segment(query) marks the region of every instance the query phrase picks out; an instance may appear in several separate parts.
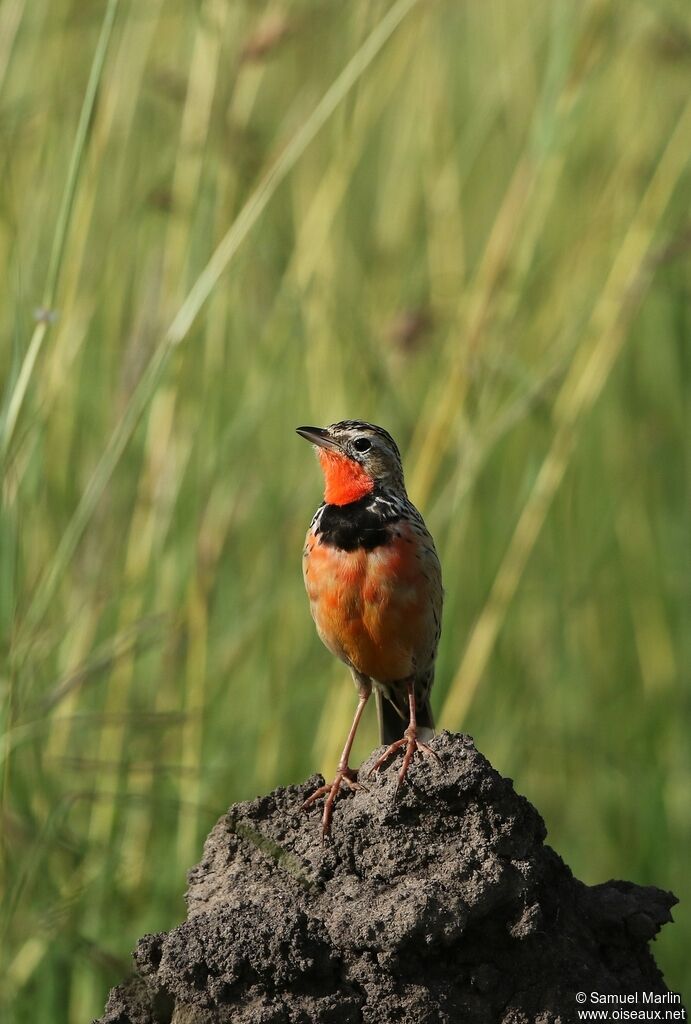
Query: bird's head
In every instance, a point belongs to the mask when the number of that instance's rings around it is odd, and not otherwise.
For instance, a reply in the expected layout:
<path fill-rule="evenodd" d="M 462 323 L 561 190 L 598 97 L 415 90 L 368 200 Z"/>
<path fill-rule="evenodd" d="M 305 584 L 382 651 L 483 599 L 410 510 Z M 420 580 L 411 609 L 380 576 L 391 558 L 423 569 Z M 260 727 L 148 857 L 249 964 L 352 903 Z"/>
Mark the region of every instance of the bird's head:
<path fill-rule="evenodd" d="M 390 434 L 381 427 L 362 421 L 347 420 L 333 424 L 325 428 L 313 427 L 299 427 L 296 432 L 315 446 L 325 479 L 325 500 L 328 504 L 345 505 L 358 500 L 378 487 L 386 491 L 405 494 L 402 465 L 399 449 Z"/>

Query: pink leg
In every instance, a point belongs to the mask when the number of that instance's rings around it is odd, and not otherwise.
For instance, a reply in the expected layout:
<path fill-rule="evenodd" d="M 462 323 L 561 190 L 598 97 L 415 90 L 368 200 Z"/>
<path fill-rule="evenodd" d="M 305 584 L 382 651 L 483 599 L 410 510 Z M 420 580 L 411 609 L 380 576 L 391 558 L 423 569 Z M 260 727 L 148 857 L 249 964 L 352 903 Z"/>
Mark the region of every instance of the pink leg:
<path fill-rule="evenodd" d="M 387 760 L 405 746 L 405 751 L 401 768 L 398 774 L 398 780 L 397 789 L 403 783 L 413 756 L 416 751 L 435 758 L 439 761 L 439 756 L 426 744 L 417 738 L 416 709 L 414 685 L 414 680 L 408 680 L 407 686 L 409 709 L 409 724 L 404 733 L 403 738 L 392 743 L 373 765 L 370 774 L 380 769 Z"/>
<path fill-rule="evenodd" d="M 366 704 L 371 694 L 371 686 L 365 686 L 361 684 L 359 691 L 359 700 L 352 724 L 338 764 L 336 775 L 332 783 L 323 786 L 316 790 L 303 804 L 301 809 L 306 810 L 320 798 L 326 795 L 322 817 L 322 842 L 329 835 L 334 803 L 343 785 L 352 790 L 363 788 L 357 781 L 357 772 L 351 769 L 348 764 L 352 747 L 359 723 Z"/>

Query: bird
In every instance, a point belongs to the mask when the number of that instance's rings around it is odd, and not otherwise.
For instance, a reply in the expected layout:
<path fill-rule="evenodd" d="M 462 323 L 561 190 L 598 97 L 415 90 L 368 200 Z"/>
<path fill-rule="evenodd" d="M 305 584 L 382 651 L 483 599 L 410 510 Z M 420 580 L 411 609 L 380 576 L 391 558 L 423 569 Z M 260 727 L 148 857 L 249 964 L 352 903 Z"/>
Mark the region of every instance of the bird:
<path fill-rule="evenodd" d="M 378 771 L 393 755 L 403 752 L 396 790 L 403 784 L 415 752 L 438 758 L 427 742 L 435 733 L 430 697 L 441 630 L 443 595 L 441 567 L 431 534 L 406 492 L 400 450 L 390 433 L 380 426 L 360 420 L 343 420 L 324 427 L 302 426 L 296 432 L 314 446 L 324 477 L 324 498 L 311 520 L 303 551 L 303 576 L 317 633 L 328 650 L 348 666 L 358 693 L 357 708 L 332 782 L 319 787 L 302 805 L 307 810 L 323 797 L 322 841 L 329 835 L 335 802 L 342 789 L 363 788 L 349 762 L 354 739 L 368 699 L 375 692 L 381 743 L 388 745 L 371 770 Z"/>

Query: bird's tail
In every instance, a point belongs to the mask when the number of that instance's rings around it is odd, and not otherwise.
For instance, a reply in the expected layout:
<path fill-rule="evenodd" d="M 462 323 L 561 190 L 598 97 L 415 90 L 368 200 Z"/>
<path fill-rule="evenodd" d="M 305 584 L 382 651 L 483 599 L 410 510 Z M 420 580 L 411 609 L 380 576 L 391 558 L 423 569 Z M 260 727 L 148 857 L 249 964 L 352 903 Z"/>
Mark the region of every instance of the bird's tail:
<path fill-rule="evenodd" d="M 375 695 L 380 736 L 380 743 L 388 745 L 401 739 L 409 721 L 408 705 L 405 693 L 401 695 L 401 699 L 397 701 L 396 696 L 392 694 L 393 699 L 389 699 L 377 689 Z M 419 738 L 424 741 L 431 739 L 435 733 L 434 721 L 429 699 L 429 693 L 416 701 L 416 718 Z"/>

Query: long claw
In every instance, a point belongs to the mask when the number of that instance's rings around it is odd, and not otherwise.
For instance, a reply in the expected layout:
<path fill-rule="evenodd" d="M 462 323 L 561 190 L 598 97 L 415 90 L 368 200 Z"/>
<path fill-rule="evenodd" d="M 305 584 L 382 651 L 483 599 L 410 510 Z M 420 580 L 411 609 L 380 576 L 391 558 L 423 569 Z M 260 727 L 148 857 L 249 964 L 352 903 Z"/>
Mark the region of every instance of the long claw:
<path fill-rule="evenodd" d="M 432 749 L 432 748 L 422 741 L 418 740 L 417 743 L 417 749 L 423 753 L 426 757 L 432 757 L 436 760 L 438 764 L 441 764 L 441 759 L 437 752 Z"/>
<path fill-rule="evenodd" d="M 370 770 L 369 775 L 371 776 L 376 771 L 395 753 L 403 746 L 406 746 L 408 742 L 407 738 L 403 738 L 391 744 L 386 750 L 377 760 Z"/>
<path fill-rule="evenodd" d="M 414 727 L 409 727 L 402 738 L 391 744 L 377 760 L 370 770 L 370 775 L 381 768 L 388 760 L 400 750 L 405 747 L 402 764 L 398 774 L 397 784 L 394 794 L 395 799 L 401 786 L 405 779 L 411 762 L 415 753 L 419 752 L 425 756 L 434 758 L 441 763 L 439 756 L 434 750 L 425 743 L 418 739 Z"/>
<path fill-rule="evenodd" d="M 301 811 L 306 811 L 321 797 L 330 792 L 331 786 L 325 785 L 320 787 L 305 800 L 301 806 Z"/>
<path fill-rule="evenodd" d="M 338 770 L 333 782 L 320 787 L 303 802 L 301 810 L 306 811 L 321 797 L 326 797 L 322 815 L 322 842 L 324 843 L 329 835 L 334 803 L 343 786 L 353 791 L 366 788 L 357 781 L 357 773 L 347 766 Z"/>

